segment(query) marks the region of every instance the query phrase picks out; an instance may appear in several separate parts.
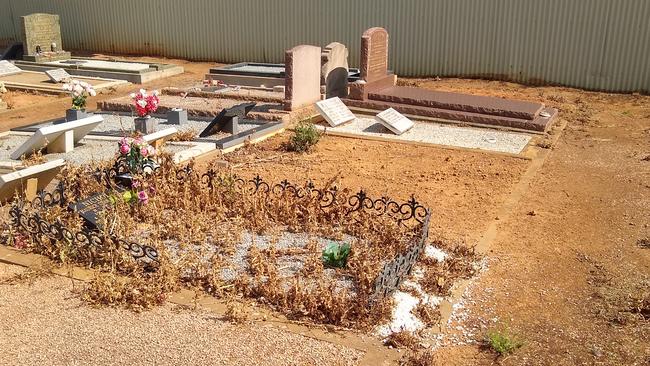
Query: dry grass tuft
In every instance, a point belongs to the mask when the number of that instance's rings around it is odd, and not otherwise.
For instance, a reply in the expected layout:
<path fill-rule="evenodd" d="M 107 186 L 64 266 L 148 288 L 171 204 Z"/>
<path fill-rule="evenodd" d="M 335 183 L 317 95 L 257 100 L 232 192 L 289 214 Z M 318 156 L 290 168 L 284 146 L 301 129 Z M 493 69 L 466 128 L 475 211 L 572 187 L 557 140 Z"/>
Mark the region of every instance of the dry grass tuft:
<path fill-rule="evenodd" d="M 397 348 L 406 348 L 411 350 L 415 350 L 420 348 L 420 340 L 416 335 L 411 332 L 402 330 L 402 331 L 391 333 L 384 341 L 384 345 L 387 346 Z"/>

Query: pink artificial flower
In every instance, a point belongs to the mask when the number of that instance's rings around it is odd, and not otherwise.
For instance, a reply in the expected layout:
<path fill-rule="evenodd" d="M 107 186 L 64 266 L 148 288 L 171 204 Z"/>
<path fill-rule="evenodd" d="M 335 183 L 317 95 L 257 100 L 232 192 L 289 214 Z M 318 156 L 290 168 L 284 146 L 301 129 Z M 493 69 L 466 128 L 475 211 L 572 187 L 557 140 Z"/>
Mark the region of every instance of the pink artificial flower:
<path fill-rule="evenodd" d="M 137 195 L 138 196 L 138 200 L 143 204 L 147 204 L 149 198 L 146 192 L 144 191 L 139 191 Z"/>
<path fill-rule="evenodd" d="M 156 194 L 156 190 L 155 187 L 151 186 L 149 188 L 149 193 L 152 197 L 153 196 Z"/>
<path fill-rule="evenodd" d="M 120 147 L 120 152 L 122 155 L 126 155 L 130 153 L 131 147 L 127 144 L 121 144 Z"/>
<path fill-rule="evenodd" d="M 140 152 L 140 154 L 144 157 L 146 157 L 147 156 L 149 152 L 147 147 L 141 147 Z"/>
<path fill-rule="evenodd" d="M 140 182 L 136 180 L 134 180 L 131 185 L 134 188 L 136 188 L 140 186 Z"/>

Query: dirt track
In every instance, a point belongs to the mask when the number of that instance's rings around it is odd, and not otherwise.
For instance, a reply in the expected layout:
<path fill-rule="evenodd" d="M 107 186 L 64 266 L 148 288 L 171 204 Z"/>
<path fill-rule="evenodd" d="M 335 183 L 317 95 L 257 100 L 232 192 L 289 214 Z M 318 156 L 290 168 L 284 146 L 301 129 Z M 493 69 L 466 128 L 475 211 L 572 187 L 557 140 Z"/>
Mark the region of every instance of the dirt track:
<path fill-rule="evenodd" d="M 473 283 L 467 296 L 467 320 L 451 325 L 450 340 L 457 326 L 480 329 L 474 340 L 481 340 L 485 330 L 495 324 L 508 326 L 525 341 L 524 347 L 500 363 L 509 365 L 650 364 L 650 320 L 633 307 L 632 299 L 644 295 L 650 299 L 650 249 L 639 244 L 650 237 L 650 97 L 596 93 L 554 87 L 534 88 L 499 82 L 447 79 L 440 81 L 412 81 L 424 87 L 539 101 L 560 109 L 561 117 L 567 124 L 558 141 L 537 171 L 507 216 L 497 217 L 498 208 L 503 205 L 530 163 L 522 160 L 477 153 L 326 137 L 313 154 L 298 158 L 280 156 L 279 146 L 287 137 L 286 133 L 255 148 L 250 154 L 268 161 L 256 163 L 242 153 L 232 159 L 240 172 L 301 181 L 308 176 L 324 181 L 341 172 L 339 179 L 346 187 L 369 187 L 374 194 L 392 193 L 402 199 L 417 191 L 421 200 L 439 211 L 437 227 L 441 234 L 452 238 L 462 236 L 471 242 L 478 242 L 489 224 L 497 222 L 496 236 L 488 245 L 489 269 Z M 437 350 L 434 364 L 492 364 L 494 356 L 477 345 L 450 345 Z M 40 109 L 29 108 L 0 114 L 0 130 L 61 114 L 68 104 L 63 98 Z M 185 64 L 191 73 L 157 82 L 156 87 L 198 81 L 209 64 Z"/>

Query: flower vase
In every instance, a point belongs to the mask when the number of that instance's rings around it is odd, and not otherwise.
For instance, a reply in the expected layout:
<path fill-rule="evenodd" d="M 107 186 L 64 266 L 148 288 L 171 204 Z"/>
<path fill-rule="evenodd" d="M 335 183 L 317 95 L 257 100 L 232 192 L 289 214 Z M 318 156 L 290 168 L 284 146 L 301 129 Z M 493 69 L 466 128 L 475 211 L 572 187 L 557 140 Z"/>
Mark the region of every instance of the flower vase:
<path fill-rule="evenodd" d="M 155 132 L 155 129 L 157 125 L 157 121 L 149 116 L 135 118 L 135 130 L 143 134 L 143 135 L 147 135 Z"/>
<path fill-rule="evenodd" d="M 70 122 L 70 121 L 74 121 L 85 118 L 89 115 L 88 114 L 85 109 L 78 109 L 73 108 L 66 110 L 66 116 L 65 121 Z M 62 121 L 58 123 L 62 123 L 64 121 Z"/>

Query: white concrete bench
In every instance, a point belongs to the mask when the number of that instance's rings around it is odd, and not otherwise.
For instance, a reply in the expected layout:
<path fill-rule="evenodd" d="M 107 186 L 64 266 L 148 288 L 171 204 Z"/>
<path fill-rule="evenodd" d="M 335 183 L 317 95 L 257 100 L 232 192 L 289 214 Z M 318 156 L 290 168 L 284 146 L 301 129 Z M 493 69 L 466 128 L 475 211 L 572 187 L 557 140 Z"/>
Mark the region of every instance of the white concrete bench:
<path fill-rule="evenodd" d="M 170 139 L 179 132 L 175 127 L 170 127 L 148 135 L 143 136 L 143 140 L 154 147 L 154 148 L 159 149 L 166 141 Z"/>
<path fill-rule="evenodd" d="M 38 190 L 43 190 L 59 172 L 61 168 L 65 165 L 64 159 L 58 159 L 43 164 L 32 166 L 13 172 L 0 175 L 0 203 L 6 202 L 12 199 L 16 193 L 32 201 Z"/>
<path fill-rule="evenodd" d="M 104 120 L 100 115 L 94 115 L 89 117 L 74 121 L 39 128 L 26 142 L 19 147 L 11 154 L 11 158 L 17 160 L 24 156 L 30 155 L 36 151 L 46 148 L 47 153 L 66 153 L 72 151 L 75 145 L 98 125 Z"/>

